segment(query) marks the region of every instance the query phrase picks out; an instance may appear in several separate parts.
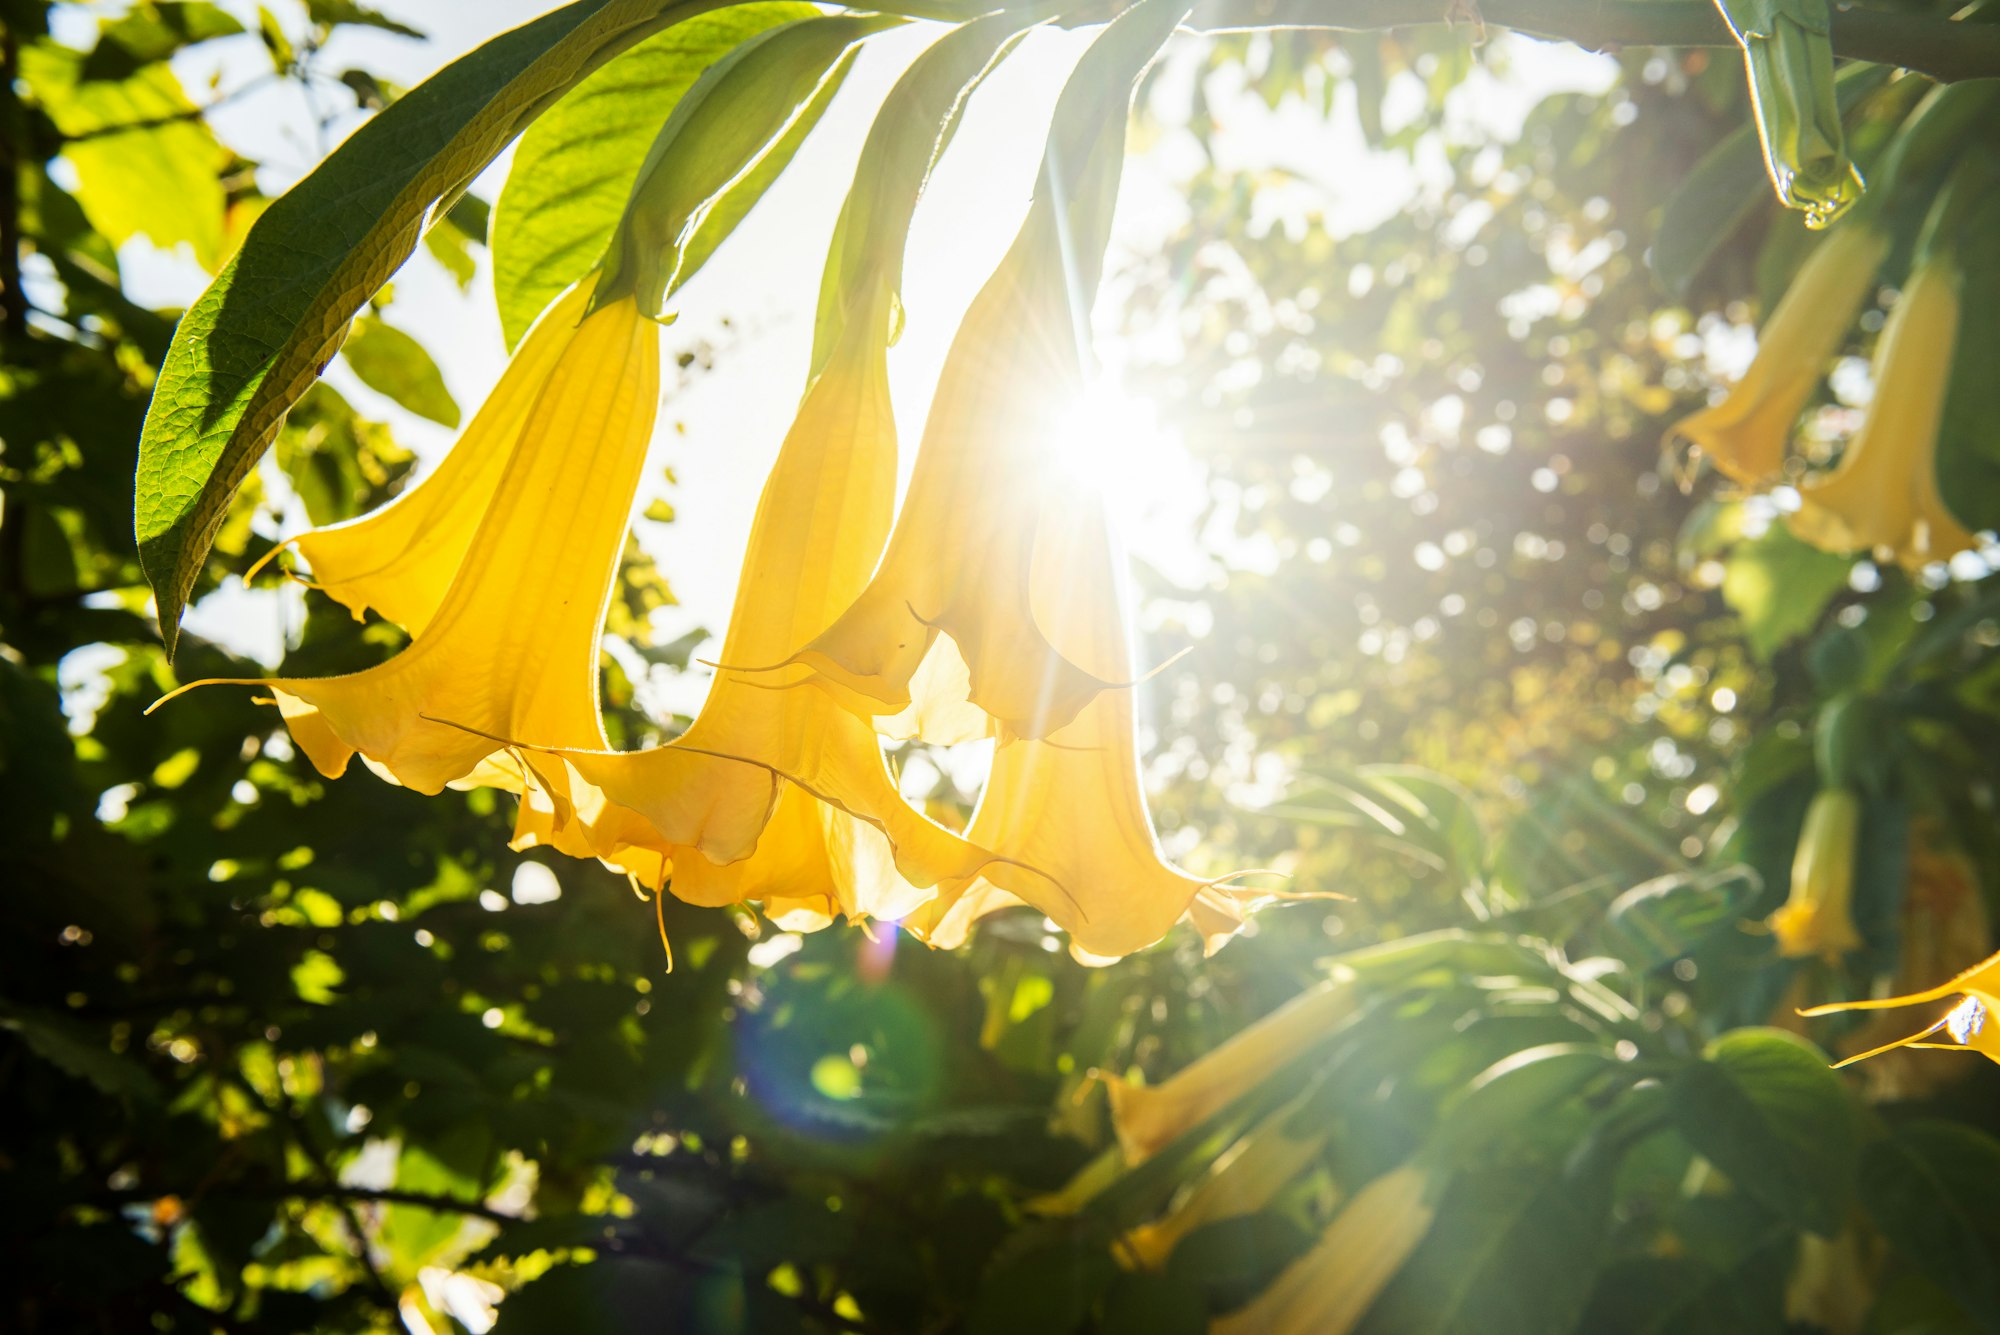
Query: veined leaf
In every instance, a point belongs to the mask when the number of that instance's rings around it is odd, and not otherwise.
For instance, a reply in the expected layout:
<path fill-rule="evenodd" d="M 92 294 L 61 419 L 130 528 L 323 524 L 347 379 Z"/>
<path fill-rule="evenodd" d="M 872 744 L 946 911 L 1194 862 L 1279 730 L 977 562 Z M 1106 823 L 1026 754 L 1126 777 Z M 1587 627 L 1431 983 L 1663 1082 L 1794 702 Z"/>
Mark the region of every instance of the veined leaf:
<path fill-rule="evenodd" d="M 23 47 L 20 66 L 34 97 L 67 138 L 62 154 L 77 173 L 76 197 L 93 226 L 115 246 L 141 234 L 166 249 L 189 243 L 198 262 L 213 269 L 222 259 L 225 197 L 219 174 L 229 157 L 204 122 L 193 118 L 195 110 L 167 63 L 145 64 L 119 79 L 91 78 L 87 56 L 48 40 Z"/>
<path fill-rule="evenodd" d="M 1992 1219 L 1993 1194 L 2000 1189 L 2000 1142 L 1970 1127 L 1940 1120 L 1914 1123 L 1872 1145 L 1862 1161 L 1861 1198 L 1871 1217 L 1894 1245 L 1954 1296 L 1985 1331 L 2000 1331 L 2000 1227 Z"/>
<path fill-rule="evenodd" d="M 587 272 L 602 253 L 623 210 L 643 158 L 664 121 L 699 76 L 744 41 L 777 26 L 816 15 L 814 7 L 791 0 L 737 6 L 687 20 L 641 42 L 580 83 L 523 135 L 496 207 L 492 237 L 495 295 L 507 344 L 511 349 L 548 302 Z"/>
<path fill-rule="evenodd" d="M 1831 1237 L 1843 1218 L 1855 1174 L 1858 1133 L 1854 1109 L 1841 1082 L 1818 1051 L 1792 1035 L 1771 1029 L 1739 1029 L 1723 1035 L 1710 1045 L 1703 1060 L 1682 1070 L 1669 1087 L 1669 1111 L 1684 1138 L 1753 1200 L 1815 1233 Z"/>
<path fill-rule="evenodd" d="M 1356 1327 L 1363 1335 L 1422 1331 L 1423 1335 L 1533 1335 L 1572 1330 L 1588 1299 L 1596 1265 L 1607 1241 L 1614 1164 L 1593 1154 L 1567 1172 L 1511 1165 L 1457 1173 L 1438 1206 L 1436 1223 Z"/>
<path fill-rule="evenodd" d="M 334 355 L 353 315 L 410 254 L 423 230 L 538 112 L 609 58 L 665 26 L 717 7 L 715 0 L 579 0 L 494 39 L 450 65 L 370 121 L 259 218 L 238 254 L 184 317 L 159 375 L 141 439 L 134 522 L 143 567 L 156 592 L 162 633 L 170 652 L 177 641 L 179 619 L 232 497 L 269 444 L 287 411 Z"/>

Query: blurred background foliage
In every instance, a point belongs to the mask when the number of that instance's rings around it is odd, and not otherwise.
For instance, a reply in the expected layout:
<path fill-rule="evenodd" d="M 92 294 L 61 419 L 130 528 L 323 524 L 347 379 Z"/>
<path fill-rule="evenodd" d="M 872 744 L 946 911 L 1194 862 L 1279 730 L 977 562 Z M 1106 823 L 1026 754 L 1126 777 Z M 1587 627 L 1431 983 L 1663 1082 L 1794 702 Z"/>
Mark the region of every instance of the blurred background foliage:
<path fill-rule="evenodd" d="M 118 254 L 135 236 L 216 268 L 264 201 L 165 62 L 192 42 L 261 41 L 279 78 L 377 108 L 400 90 L 317 57 L 337 24 L 399 25 L 343 0 L 252 30 L 207 3 L 109 6 L 89 50 L 56 43 L 35 0 L 0 3 L 0 284 L 9 294 L 0 369 L 0 864 L 10 923 L 0 942 L 0 1327 L 24 1331 L 953 1331 L 1096 1330 L 1323 1329 L 1344 1291 L 1365 1331 L 2000 1331 L 2000 1075 L 1985 1063 L 1904 1051 L 1837 1075 L 1824 1062 L 1903 1030 L 1793 1017 L 1795 1005 L 1932 984 L 1990 952 L 2000 594 L 1984 551 L 1914 575 L 1805 548 L 1762 502 L 1680 474 L 1660 437 L 1708 392 L 1810 243 L 1750 169 L 1695 205 L 1669 196 L 1746 123 L 1734 53 L 1630 51 L 1610 92 L 1545 97 L 1513 135 L 1451 113 L 1466 83 L 1519 48 L 1466 27 L 1388 34 L 1277 33 L 1212 39 L 1203 77 L 1154 89 L 1142 129 L 1202 144 L 1254 104 L 1357 119 L 1373 150 L 1427 165 L 1414 202 L 1358 232 L 1289 204 L 1282 172 L 1194 168 L 1186 225 L 1117 274 L 1132 388 L 1157 401 L 1205 472 L 1214 577 L 1194 588 L 1145 571 L 1149 652 L 1193 651 L 1149 685 L 1157 814 L 1170 846 L 1204 865 L 1280 867 L 1299 889 L 1352 897 L 1271 907 L 1213 960 L 1187 935 L 1102 971 L 1074 966 L 1033 914 L 997 919 L 956 955 L 843 929 L 791 937 L 743 916 L 666 904 L 670 973 L 647 906 L 608 871 L 503 853 L 512 816 L 491 790 L 424 799 L 359 773 L 328 783 L 295 754 L 270 710 L 229 692 L 142 719 L 171 682 L 131 543 L 133 446 L 175 316 L 126 299 Z M 213 584 L 262 554 L 281 490 L 321 524 L 393 496 L 413 462 L 391 433 L 323 383 L 298 408 L 209 558 Z M 1761 921 L 1783 902 L 1802 820 L 1837 732 L 1864 761 L 1852 912 L 1865 944 L 1844 957 L 1783 958 Z M 675 729 L 637 707 L 634 681 L 689 670 L 690 643 L 652 633 L 671 588 L 634 546 L 606 648 L 607 713 L 625 745 Z M 342 353 L 363 384 L 442 424 L 462 412 L 384 294 Z M 351 668 L 394 649 L 396 633 L 313 598 L 287 675 Z M 486 262 L 486 207 L 469 197 L 426 240 L 461 281 Z M 1875 152 L 1922 87 L 1880 85 L 1850 106 L 1857 153 Z M 1961 367 L 1946 450 L 1983 457 L 1996 438 Z M 259 675 L 259 667 L 191 634 L 177 677 Z M 1992 245 L 1967 263 L 1969 325 L 2000 309 Z M 1813 420 L 1852 432 L 1854 361 Z M 1259 1056 L 1230 1038 L 1273 1013 Z M 1371 1222 L 1408 1245 L 1370 1260 Z M 964 810 L 941 765 L 932 807 Z M 1857 358 L 1882 324 L 1878 305 L 1852 335 Z"/>

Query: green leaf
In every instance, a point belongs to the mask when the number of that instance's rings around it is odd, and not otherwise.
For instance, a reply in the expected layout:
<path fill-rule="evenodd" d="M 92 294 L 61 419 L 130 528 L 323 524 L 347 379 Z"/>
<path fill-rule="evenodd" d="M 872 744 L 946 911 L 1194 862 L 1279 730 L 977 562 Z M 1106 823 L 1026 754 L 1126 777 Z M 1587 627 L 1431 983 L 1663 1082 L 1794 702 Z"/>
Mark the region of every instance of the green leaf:
<path fill-rule="evenodd" d="M 371 314 L 357 318 L 353 331 L 341 350 L 346 362 L 364 384 L 413 413 L 449 427 L 456 427 L 462 418 L 459 407 L 453 399 L 434 360 L 417 339 Z"/>
<path fill-rule="evenodd" d="M 264 211 L 235 258 L 183 318 L 158 378 L 142 436 L 136 486 L 135 524 L 143 568 L 156 594 L 162 632 L 170 653 L 178 638 L 178 621 L 235 492 L 273 438 L 286 412 L 334 355 L 353 315 L 410 254 L 425 227 L 541 108 L 615 54 L 670 23 L 708 9 L 707 0 L 578 0 L 485 44 L 451 64 L 363 126 L 305 179 Z"/>
<path fill-rule="evenodd" d="M 33 95 L 66 138 L 62 154 L 77 174 L 76 198 L 95 229 L 116 247 L 139 235 L 164 248 L 190 244 L 198 262 L 212 269 L 223 257 L 225 193 L 218 175 L 230 156 L 200 119 L 168 64 L 146 64 L 120 79 L 89 78 L 84 54 L 44 40 L 21 50 L 21 68 Z"/>
<path fill-rule="evenodd" d="M 1755 898 L 1762 884 L 1750 868 L 1731 865 L 1708 871 L 1677 873 L 1650 880 L 1619 895 L 1607 909 L 1606 923 L 1618 938 L 1619 954 L 1635 967 L 1649 969 L 1664 966 L 1689 953 L 1717 931 L 1735 929 L 1745 905 Z"/>
<path fill-rule="evenodd" d="M 1773 521 L 1762 536 L 1739 544 L 1730 556 L 1722 586 L 1723 598 L 1739 616 L 1748 645 L 1759 659 L 1767 661 L 1789 642 L 1813 628 L 1830 600 L 1846 587 L 1853 558 L 1824 552 L 1797 539 L 1782 521 Z"/>
<path fill-rule="evenodd" d="M 636 291 L 642 309 L 657 313 L 665 297 L 681 285 L 782 169 L 843 79 L 860 40 L 902 20 L 889 16 L 835 15 L 804 20 L 751 37 L 714 64 L 682 96 L 652 142 L 616 226 L 595 300 L 599 303 Z M 702 236 L 712 216 L 720 230 Z"/>
<path fill-rule="evenodd" d="M 1702 1061 L 1688 1065 L 1669 1085 L 1668 1112 L 1683 1137 L 1752 1199 L 1809 1231 L 1828 1236 L 1839 1230 L 1856 1172 L 1858 1129 L 1855 1111 L 1840 1080 L 1818 1050 L 1795 1036 L 1773 1029 L 1749 1028 L 1729 1032 L 1711 1043 Z"/>
<path fill-rule="evenodd" d="M 1105 1246 L 1066 1231 L 1052 1233 L 1010 1255 L 1003 1255 L 979 1285 L 965 1324 L 967 1335 L 1013 1335 L 1030 1330 L 1040 1335 L 1063 1335 L 1078 1328 L 1118 1271 Z"/>
<path fill-rule="evenodd" d="M 1621 1065 L 1611 1052 L 1581 1043 L 1562 1043 L 1524 1050 L 1506 1058 L 1481 1073 L 1446 1111 L 1435 1137 L 1449 1161 L 1471 1167 L 1523 1122 L 1541 1117 Z"/>
<path fill-rule="evenodd" d="M 316 24 L 331 26 L 345 25 L 370 27 L 415 39 L 423 39 L 427 34 L 351 0 L 305 0 L 308 17 Z"/>
<path fill-rule="evenodd" d="M 1606 1243 L 1611 1200 L 1610 1164 L 1592 1155 L 1571 1175 L 1551 1166 L 1522 1165 L 1456 1175 L 1440 1202 L 1432 1229 L 1370 1309 L 1358 1328 L 1362 1335 L 1534 1335 L 1571 1330 L 1589 1297 L 1598 1259 Z"/>
<path fill-rule="evenodd" d="M 1996 349 L 2000 349 L 2000 248 L 1986 241 L 2000 225 L 2000 192 L 1994 192 L 1963 231 L 1958 257 L 1963 269 L 1961 315 L 1938 444 L 1937 467 L 1940 492 L 1954 516 L 1974 531 L 2000 527 L 2000 446 L 1991 427 L 2000 411 L 2000 378 L 1989 374 Z"/>
<path fill-rule="evenodd" d="M 1690 1257 L 1639 1257 L 1619 1261 L 1604 1269 L 1591 1305 L 1576 1329 L 1583 1331 L 1616 1331 L 1624 1335 L 1678 1335 L 1688 1331 L 1717 1332 L 1783 1330 L 1783 1278 L 1795 1259 L 1796 1239 L 1790 1228 L 1778 1226 L 1767 1240 L 1732 1265 L 1719 1268 Z"/>
<path fill-rule="evenodd" d="M 1265 1211 L 1247 1215 L 1219 1219 L 1197 1226 L 1178 1242 L 1171 1255 L 1169 1273 L 1199 1288 L 1206 1311 L 1226 1312 L 1242 1306 L 1271 1284 L 1283 1270 L 1310 1249 L 1315 1239 L 1283 1214 Z"/>
<path fill-rule="evenodd" d="M 146 1070 L 133 1060 L 102 1046 L 101 1042 L 64 1017 L 23 1012 L 0 1016 L 0 1028 L 15 1033 L 40 1057 L 79 1079 L 86 1080 L 106 1095 L 128 1099 L 147 1106 L 158 1103 L 160 1090 Z"/>
<path fill-rule="evenodd" d="M 1140 1270 L 1120 1272 L 1109 1287 L 1103 1302 L 1103 1318 L 1097 1329 L 1103 1335 L 1204 1335 L 1209 1325 L 1203 1294 L 1186 1275 L 1177 1270 L 1161 1273 Z"/>
<path fill-rule="evenodd" d="M 1994 1203 L 2000 1199 L 2000 1142 L 1966 1125 L 1931 1121 L 1911 1124 L 1870 1146 L 1861 1163 L 1860 1189 L 1861 1202 L 1887 1238 L 1957 1300 L 1985 1331 L 2000 1332 L 2000 1223 L 1995 1220 Z"/>
<path fill-rule="evenodd" d="M 507 344 L 512 347 L 551 299 L 587 273 L 601 255 L 625 205 L 643 158 L 662 124 L 697 78 L 740 43 L 771 28 L 817 14 L 809 4 L 782 2 L 746 4 L 695 17 L 639 43 L 579 84 L 523 134 L 497 205 L 492 236 L 495 295 Z"/>

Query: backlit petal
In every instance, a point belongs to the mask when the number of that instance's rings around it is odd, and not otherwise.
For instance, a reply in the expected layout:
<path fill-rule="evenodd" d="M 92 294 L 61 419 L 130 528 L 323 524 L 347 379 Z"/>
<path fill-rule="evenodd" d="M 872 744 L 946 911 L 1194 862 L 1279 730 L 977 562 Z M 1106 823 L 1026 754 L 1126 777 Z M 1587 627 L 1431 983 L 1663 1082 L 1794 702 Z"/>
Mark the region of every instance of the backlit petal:
<path fill-rule="evenodd" d="M 531 410 L 559 356 L 568 345 L 587 304 L 592 285 L 588 281 L 557 300 L 528 334 L 488 399 L 437 468 L 388 505 L 354 520 L 305 532 L 290 543 L 309 566 L 314 584 L 360 617 L 370 608 L 414 635 L 423 629 L 441 604 L 495 492 Z"/>
<path fill-rule="evenodd" d="M 296 741 L 322 773 L 337 778 L 357 752 L 393 781 L 430 794 L 471 772 L 508 738 L 584 747 L 604 745 L 597 698 L 600 633 L 658 404 L 658 330 L 629 299 L 599 309 L 574 330 L 536 401 L 461 566 L 436 614 L 405 650 L 378 667 L 346 676 L 268 681 Z"/>
<path fill-rule="evenodd" d="M 1851 224 L 1833 230 L 1811 254 L 1760 330 L 1757 353 L 1745 375 L 1721 402 L 1680 421 L 1669 434 L 1693 444 L 1715 468 L 1746 487 L 1761 486 L 1779 477 L 1793 428 L 1846 336 L 1888 250 L 1888 236 L 1873 228 Z"/>
<path fill-rule="evenodd" d="M 633 753 L 568 752 L 563 762 L 604 799 L 598 813 L 581 815 L 601 856 L 635 846 L 656 849 L 674 862 L 673 892 L 698 904 L 770 899 L 829 902 L 829 914 L 899 916 L 923 900 L 939 880 L 970 875 L 990 857 L 910 807 L 894 787 L 869 718 L 851 712 L 795 665 L 773 675 L 720 671 L 694 724 L 671 744 Z M 761 497 L 722 654 L 724 663 L 780 661 L 833 621 L 867 582 L 889 528 L 896 480 L 896 447 L 880 322 L 861 320 L 809 389 Z"/>

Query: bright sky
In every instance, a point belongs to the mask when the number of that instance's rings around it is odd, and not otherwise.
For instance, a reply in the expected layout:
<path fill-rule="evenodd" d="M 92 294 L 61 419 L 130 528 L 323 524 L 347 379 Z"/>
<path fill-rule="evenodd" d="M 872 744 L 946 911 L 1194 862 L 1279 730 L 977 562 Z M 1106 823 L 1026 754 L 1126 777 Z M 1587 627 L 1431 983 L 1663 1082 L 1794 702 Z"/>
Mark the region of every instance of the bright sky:
<path fill-rule="evenodd" d="M 668 630 L 722 629 L 756 495 L 802 389 L 816 290 L 828 237 L 875 107 L 908 61 L 943 29 L 915 23 L 871 40 L 802 155 L 677 300 L 679 322 L 666 334 L 670 351 L 707 338 L 719 345 L 715 370 L 695 377 L 665 405 L 665 420 L 686 426 L 657 438 L 654 480 L 678 513 L 674 523 L 641 530 L 683 603 Z M 1050 31 L 1035 34 L 980 89 L 917 217 L 906 264 L 907 327 L 890 363 L 907 472 L 941 363 L 958 320 L 1025 216 L 1048 117 L 1067 71 L 1093 34 Z M 1223 167 L 1285 166 L 1303 182 L 1273 200 L 1273 223 L 1320 208 L 1340 231 L 1373 224 L 1423 186 L 1424 164 L 1367 152 L 1346 89 L 1330 122 L 1296 103 L 1272 111 L 1241 90 L 1241 74 L 1218 76 L 1209 90 L 1221 124 L 1215 148 Z M 464 293 L 422 249 L 398 278 L 390 317 L 429 347 L 468 417 L 500 374 L 505 360 L 487 272 Z M 552 6 L 545 0 L 373 0 L 374 7 L 430 34 L 421 42 L 361 29 L 342 29 L 323 57 L 329 73 L 356 64 L 408 86 L 489 37 Z M 1608 87 L 1613 63 L 1572 49 L 1503 38 L 1502 75 L 1477 74 L 1453 98 L 1455 119 L 1515 131 L 1527 109 L 1547 91 Z M 231 101 L 213 115 L 218 134 L 267 167 L 263 187 L 273 193 L 300 177 L 320 155 L 312 112 L 294 85 L 272 85 Z M 1191 139 L 1168 135 L 1128 165 L 1113 249 L 1142 249 L 1182 219 L 1176 182 L 1201 165 Z M 1200 579 L 1200 558 L 1187 538 L 1193 503 L 1159 488 L 1132 498 L 1135 545 L 1177 577 Z M 281 596 L 228 593 L 208 599 L 191 625 L 274 660 L 288 619 Z M 250 35 L 207 44 L 176 64 L 196 100 L 212 85 L 226 92 L 269 70 L 260 40 Z M 128 285 L 139 300 L 165 306 L 191 303 L 206 278 L 192 263 L 137 242 L 123 256 Z M 431 461 L 449 445 L 452 434 L 403 412 L 336 367 L 330 378 L 353 401 L 397 426 L 399 437 Z M 1194 38 L 1180 38 L 1162 80 L 1168 106 L 1193 75 Z M 1142 409 L 1121 436 L 1156 453 L 1172 453 L 1171 427 L 1148 422 Z M 1130 414 L 1114 389 L 1120 348 L 1101 339 L 1112 387 L 1098 413 Z M 474 187 L 489 200 L 498 198 L 510 157 L 504 154 Z M 72 6 L 60 31 L 85 41 L 85 7 Z M 304 27 L 296 0 L 270 5 L 294 33 Z M 1397 100 L 1423 96 L 1410 75 L 1411 88 L 1390 87 L 1389 122 L 1398 121 Z M 1100 331 L 1115 321 L 1115 280 L 1096 313 Z M 255 30 L 252 0 L 220 0 Z M 350 111 L 329 132 L 335 142 L 361 121 Z M 1184 479 L 1182 469 L 1154 468 L 1144 475 Z"/>

